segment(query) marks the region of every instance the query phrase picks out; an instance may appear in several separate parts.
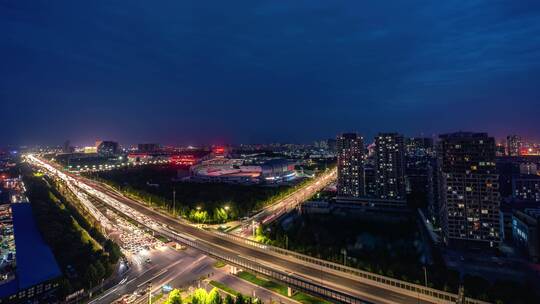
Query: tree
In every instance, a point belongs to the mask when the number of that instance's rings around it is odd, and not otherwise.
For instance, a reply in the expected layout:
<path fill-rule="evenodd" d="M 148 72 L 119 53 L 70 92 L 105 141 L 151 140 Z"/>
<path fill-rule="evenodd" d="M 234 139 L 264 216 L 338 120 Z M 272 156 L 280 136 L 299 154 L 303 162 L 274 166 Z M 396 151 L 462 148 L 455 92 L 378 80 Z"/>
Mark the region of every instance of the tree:
<path fill-rule="evenodd" d="M 62 295 L 67 295 L 73 292 L 73 288 L 69 280 L 65 278 L 63 278 L 60 282 L 60 286 L 59 290 L 60 290 Z"/>
<path fill-rule="evenodd" d="M 98 279 L 104 278 L 104 277 L 106 274 L 106 270 L 102 263 L 99 260 L 94 263 L 94 266 L 96 270 L 96 275 Z"/>
<path fill-rule="evenodd" d="M 87 285 L 87 286 L 91 287 L 95 286 L 95 284 L 97 281 L 98 280 L 96 268 L 92 265 L 90 265 L 87 269 L 85 273 L 85 281 Z"/>
<path fill-rule="evenodd" d="M 114 264 L 115 263 L 118 261 L 122 254 L 118 245 L 113 242 L 112 240 L 108 239 L 105 242 L 104 247 L 106 252 L 108 252 L 109 256 L 110 262 Z"/>
<path fill-rule="evenodd" d="M 214 221 L 221 223 L 223 223 L 227 221 L 229 219 L 230 215 L 228 210 L 224 208 L 219 208 L 219 207 L 214 209 L 214 214 L 213 212 L 214 217 Z M 230 208 L 229 206 L 228 208 Z"/>
<path fill-rule="evenodd" d="M 204 223 L 207 221 L 208 217 L 208 213 L 205 211 L 195 210 L 191 210 L 190 214 L 189 216 L 190 220 L 194 221 L 198 223 Z"/>
<path fill-rule="evenodd" d="M 181 292 L 177 289 L 173 289 L 169 294 L 166 304 L 182 304 Z"/>
<path fill-rule="evenodd" d="M 199 288 L 194 293 L 192 297 L 192 304 L 206 304 L 207 293 L 205 289 Z"/>
<path fill-rule="evenodd" d="M 208 294 L 206 298 L 206 304 L 222 304 L 223 302 L 223 301 L 219 293 L 216 288 L 213 288 Z"/>
<path fill-rule="evenodd" d="M 235 300 L 235 304 L 243 304 L 245 303 L 244 296 L 243 298 L 242 294 L 238 294 Z"/>
<path fill-rule="evenodd" d="M 230 294 L 227 294 L 226 298 L 225 296 L 224 304 L 234 304 L 234 300 Z"/>

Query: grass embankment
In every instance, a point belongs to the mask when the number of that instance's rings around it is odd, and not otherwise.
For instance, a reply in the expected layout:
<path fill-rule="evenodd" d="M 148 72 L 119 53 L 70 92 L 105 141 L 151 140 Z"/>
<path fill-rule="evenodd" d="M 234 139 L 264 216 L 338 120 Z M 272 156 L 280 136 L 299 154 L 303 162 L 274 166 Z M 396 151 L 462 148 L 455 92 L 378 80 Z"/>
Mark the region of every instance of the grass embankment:
<path fill-rule="evenodd" d="M 215 262 L 213 266 L 216 268 L 221 268 L 225 266 L 227 266 L 225 265 L 227 264 L 222 261 L 219 260 Z"/>
<path fill-rule="evenodd" d="M 240 294 L 239 292 L 220 282 L 211 280 L 209 284 L 231 295 L 236 297 L 237 296 Z"/>
<path fill-rule="evenodd" d="M 264 279 L 257 276 L 251 273 L 243 271 L 238 274 L 238 277 L 254 284 L 282 295 L 288 298 L 288 290 L 287 286 L 281 285 L 275 282 Z M 292 299 L 305 304 L 330 304 L 330 302 L 323 300 L 301 292 L 295 292 L 291 298 Z"/>

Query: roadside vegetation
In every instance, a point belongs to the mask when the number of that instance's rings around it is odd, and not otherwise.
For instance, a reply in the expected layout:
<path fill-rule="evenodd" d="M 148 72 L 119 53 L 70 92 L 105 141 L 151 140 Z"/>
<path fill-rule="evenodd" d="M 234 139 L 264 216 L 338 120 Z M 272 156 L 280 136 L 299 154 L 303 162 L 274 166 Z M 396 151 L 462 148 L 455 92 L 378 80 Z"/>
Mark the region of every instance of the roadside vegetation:
<path fill-rule="evenodd" d="M 172 290 L 169 294 L 168 297 L 164 303 L 167 304 L 180 304 L 184 303 L 189 304 L 246 304 L 263 303 L 258 299 L 254 299 L 250 297 L 246 297 L 241 294 L 234 291 L 230 292 L 226 290 L 228 287 L 219 285 L 221 287 L 214 288 L 209 292 L 202 288 L 197 289 L 190 295 L 185 298 L 182 298 L 180 290 L 176 289 Z M 224 298 L 218 290 L 218 288 L 226 292 L 227 294 Z"/>
<path fill-rule="evenodd" d="M 214 266 L 216 268 L 221 268 L 227 265 L 222 261 L 218 260 L 214 263 L 213 267 Z"/>
<path fill-rule="evenodd" d="M 121 255 L 120 249 L 116 244 L 106 238 L 96 229 L 89 224 L 55 189 L 50 186 L 49 182 L 42 177 L 32 175 L 31 169 L 25 166 L 22 170 L 24 180 L 27 190 L 27 195 L 31 203 L 37 225 L 46 243 L 50 246 L 57 261 L 64 275 L 61 285 L 61 297 L 83 288 L 90 289 L 99 285 L 112 274 Z"/>
<path fill-rule="evenodd" d="M 213 280 L 209 282 L 209 284 L 221 290 L 226 293 L 236 297 L 237 296 L 241 293 L 231 288 L 227 285 L 217 281 L 213 281 Z"/>

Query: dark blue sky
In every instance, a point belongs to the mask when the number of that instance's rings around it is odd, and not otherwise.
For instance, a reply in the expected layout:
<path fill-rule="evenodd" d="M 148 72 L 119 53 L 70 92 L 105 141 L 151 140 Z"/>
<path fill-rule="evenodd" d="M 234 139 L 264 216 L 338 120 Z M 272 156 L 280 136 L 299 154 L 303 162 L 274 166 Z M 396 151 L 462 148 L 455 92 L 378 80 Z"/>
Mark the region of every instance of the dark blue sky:
<path fill-rule="evenodd" d="M 306 142 L 351 130 L 372 136 L 379 131 L 398 131 L 408 135 L 430 134 L 459 130 L 487 131 L 498 136 L 513 132 L 540 139 L 540 1 L 454 0 L 352 1 L 258 1 L 100 0 L 84 1 L 62 0 L 0 0 L 0 101 L 3 125 L 0 144 L 60 143 L 69 138 L 76 143 L 89 143 L 98 138 L 115 139 L 124 142 L 158 141 L 165 144 L 213 142 L 223 140 L 234 142 L 266 142 L 273 141 Z"/>

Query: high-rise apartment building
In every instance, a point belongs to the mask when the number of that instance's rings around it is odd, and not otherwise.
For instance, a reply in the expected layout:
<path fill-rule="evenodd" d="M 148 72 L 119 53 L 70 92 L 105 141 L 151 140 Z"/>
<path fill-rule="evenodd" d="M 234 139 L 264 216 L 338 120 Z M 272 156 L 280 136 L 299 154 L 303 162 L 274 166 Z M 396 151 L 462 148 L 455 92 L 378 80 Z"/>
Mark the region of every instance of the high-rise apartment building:
<path fill-rule="evenodd" d="M 433 154 L 434 147 L 434 143 L 432 138 L 426 137 L 413 137 L 411 138 L 407 138 L 405 145 L 406 155 L 409 157 L 422 157 L 429 156 Z"/>
<path fill-rule="evenodd" d="M 111 141 L 96 141 L 96 149 L 98 154 L 102 156 L 106 156 L 109 157 L 117 155 L 120 151 L 119 145 L 117 142 Z"/>
<path fill-rule="evenodd" d="M 375 161 L 376 179 L 377 197 L 381 199 L 396 200 L 402 200 L 406 199 L 405 184 L 405 156 L 404 137 L 396 133 L 381 133 L 375 137 Z"/>
<path fill-rule="evenodd" d="M 516 135 L 510 135 L 508 136 L 507 137 L 507 155 L 510 156 L 518 156 L 521 154 L 522 140 L 520 136 Z"/>
<path fill-rule="evenodd" d="M 355 133 L 345 133 L 337 137 L 336 141 L 338 164 L 338 185 L 337 183 L 338 196 L 356 198 L 361 197 L 365 195 L 364 160 L 364 145 L 362 137 Z"/>
<path fill-rule="evenodd" d="M 145 143 L 141 144 L 138 144 L 138 151 L 141 152 L 156 152 L 160 150 L 160 145 L 156 143 Z"/>
<path fill-rule="evenodd" d="M 439 185 L 441 225 L 444 241 L 448 244 L 462 244 L 483 245 L 481 247 L 496 247 L 499 242 L 499 218 L 500 200 L 498 176 L 495 165 L 495 139 L 484 133 L 459 132 L 440 136 L 438 156 L 440 181 Z"/>

